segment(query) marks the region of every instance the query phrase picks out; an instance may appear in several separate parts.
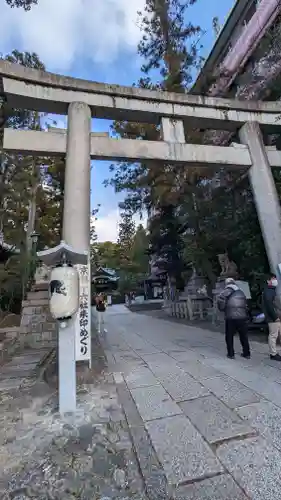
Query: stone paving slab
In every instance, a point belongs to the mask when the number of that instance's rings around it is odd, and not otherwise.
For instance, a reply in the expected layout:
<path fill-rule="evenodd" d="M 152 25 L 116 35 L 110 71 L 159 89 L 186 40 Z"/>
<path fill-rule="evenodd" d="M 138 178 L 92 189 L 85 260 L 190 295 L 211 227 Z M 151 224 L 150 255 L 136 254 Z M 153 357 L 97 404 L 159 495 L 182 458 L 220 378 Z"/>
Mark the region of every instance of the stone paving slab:
<path fill-rule="evenodd" d="M 179 407 L 171 398 L 161 385 L 157 385 L 155 386 L 145 387 L 133 389 L 131 391 L 132 396 L 135 402 L 139 412 L 144 421 L 147 421 L 175 415 L 183 413 Z"/>
<path fill-rule="evenodd" d="M 267 380 L 266 377 L 256 375 L 253 379 L 246 382 L 247 386 L 251 388 L 264 398 L 274 402 L 277 406 L 281 407 L 281 395 L 280 384 L 276 383 L 277 382 Z"/>
<path fill-rule="evenodd" d="M 247 500 L 247 498 L 243 492 L 234 481 L 230 475 L 224 474 L 213 478 L 204 480 L 196 483 L 178 488 L 174 497 L 174 500 Z"/>
<path fill-rule="evenodd" d="M 263 343 L 253 340 L 251 340 L 251 345 L 254 350 L 263 354 L 269 355 L 268 354 L 269 350 L 268 347 L 268 343 Z"/>
<path fill-rule="evenodd" d="M 170 356 L 173 357 L 173 354 L 177 355 L 178 354 L 182 353 L 183 351 L 182 347 L 174 345 L 175 346 L 170 346 L 172 347 L 168 350 L 163 351 Z"/>
<path fill-rule="evenodd" d="M 28 351 L 27 353 L 25 352 L 21 355 L 15 357 L 10 361 L 1 367 L 0 372 L 0 379 L 16 379 L 31 378 L 36 374 L 36 369 L 41 361 L 46 355 L 50 351 L 42 349 L 42 351 L 38 351 L 32 352 Z"/>
<path fill-rule="evenodd" d="M 21 386 L 22 382 L 22 379 L 20 378 L 8 378 L 10 379 L 5 379 L 0 381 L 0 392 L 8 391 L 13 389 L 17 389 Z"/>
<path fill-rule="evenodd" d="M 205 358 L 215 357 L 216 358 L 221 358 L 225 359 L 226 357 L 225 347 L 221 346 L 214 346 L 214 344 L 212 345 L 201 347 L 193 347 L 194 352 L 195 350 L 196 355 L 200 354 L 201 355 Z"/>
<path fill-rule="evenodd" d="M 140 359 L 141 360 L 127 361 L 122 361 L 115 363 L 114 362 L 115 370 L 123 373 L 127 375 L 128 374 L 132 372 L 132 370 L 138 369 L 144 367 L 146 367 L 145 363 Z"/>
<path fill-rule="evenodd" d="M 239 360 L 235 360 L 230 363 L 229 360 L 225 359 L 211 360 L 209 359 L 205 361 L 208 365 L 218 370 L 222 373 L 234 379 L 243 384 L 247 385 L 248 382 L 253 382 L 257 380 L 259 382 L 264 380 L 261 374 L 262 372 L 262 365 L 259 365 L 259 371 L 251 371 L 247 368 L 249 367 Z"/>
<path fill-rule="evenodd" d="M 191 375 L 196 379 L 202 383 L 203 383 L 205 379 L 211 378 L 217 376 L 218 376 L 222 373 L 215 369 L 214 368 L 193 359 L 194 360 L 182 361 L 177 364 L 185 371 Z"/>
<path fill-rule="evenodd" d="M 239 408 L 235 411 L 248 423 L 253 427 L 257 429 L 264 437 L 270 441 L 281 451 L 281 409 L 270 402 L 266 401 L 261 401 L 260 403 L 256 403 Z"/>
<path fill-rule="evenodd" d="M 259 364 L 259 365 L 256 371 L 252 371 L 247 368 L 249 367 L 244 368 L 241 364 L 234 362 L 235 363 L 230 363 L 225 360 L 217 360 L 217 362 L 212 363 L 212 366 L 215 365 L 226 374 L 230 377 L 234 379 L 239 383 L 239 382 L 260 396 L 266 399 L 273 401 L 277 405 L 281 408 L 281 397 L 280 384 L 276 383 L 274 380 L 270 380 L 262 375 L 263 371 L 263 365 Z M 240 404 L 236 406 L 244 406 Z M 246 401 L 245 404 L 249 404 Z M 210 363 L 210 360 L 207 361 Z"/>
<path fill-rule="evenodd" d="M 151 351 L 158 352 L 158 348 L 157 350 L 150 342 L 147 342 L 140 337 L 141 336 L 131 334 L 126 340 L 126 341 L 131 348 L 132 349 L 136 351 L 143 351 L 145 355 L 147 353 L 151 353 Z"/>
<path fill-rule="evenodd" d="M 188 363 L 189 362 L 202 361 L 204 360 L 203 356 L 197 356 L 194 351 L 190 350 L 187 351 L 182 348 L 183 349 L 179 352 L 173 352 L 169 351 L 168 354 L 178 362 L 184 362 Z"/>
<path fill-rule="evenodd" d="M 130 432 L 137 455 L 140 468 L 145 482 L 146 490 L 149 500 L 170 500 L 170 496 L 168 490 L 166 477 L 163 469 L 160 463 L 144 426 L 144 423 L 138 412 L 134 401 L 129 390 L 124 383 L 117 386 L 118 395 L 126 416 L 127 421 L 129 424 Z"/>
<path fill-rule="evenodd" d="M 209 359 L 205 361 L 210 366 L 218 370 L 222 373 L 230 377 L 251 389 L 255 391 L 260 390 L 266 384 L 267 380 L 263 375 L 263 369 L 264 365 L 260 364 L 256 368 L 255 370 L 250 370 L 249 367 L 239 360 L 232 361 L 231 363 L 226 359 L 219 359 L 215 360 Z M 270 385 L 280 392 L 278 384 L 271 380 Z"/>
<path fill-rule="evenodd" d="M 110 340 L 110 348 L 114 354 L 114 352 L 128 351 L 129 350 L 129 346 L 125 343 L 124 344 L 120 343 L 112 342 Z"/>
<path fill-rule="evenodd" d="M 9 378 L 13 379 L 14 377 L 15 379 L 22 378 L 30 378 L 34 377 L 36 371 L 35 368 L 29 369 L 28 370 L 24 369 L 16 369 L 12 370 L 8 369 L 4 369 L 0 371 L 0 379 L 4 379 Z"/>
<path fill-rule="evenodd" d="M 157 379 L 149 369 L 145 366 L 142 366 L 131 369 L 129 373 L 124 372 L 124 377 L 127 384 L 129 388 L 136 388 L 148 386 L 158 385 L 160 383 Z"/>
<path fill-rule="evenodd" d="M 260 397 L 254 392 L 235 380 L 227 376 L 222 374 L 222 375 L 208 379 L 204 380 L 204 385 L 220 399 L 224 402 L 231 408 L 233 408 L 257 402 L 260 400 Z"/>
<path fill-rule="evenodd" d="M 143 355 L 150 354 L 157 354 L 161 352 L 160 350 L 155 347 L 151 345 L 146 346 L 148 347 L 134 348 L 134 351 L 141 356 Z"/>
<path fill-rule="evenodd" d="M 280 362 L 277 363 L 276 361 L 272 360 L 271 361 L 268 355 L 264 358 L 263 359 L 263 364 L 266 366 L 270 366 L 277 369 L 281 372 L 281 369 Z M 279 350 L 279 354 L 281 354 L 280 348 Z"/>
<path fill-rule="evenodd" d="M 21 371 L 26 371 L 35 370 L 38 364 L 33 362 L 34 363 L 24 364 L 18 364 L 14 365 L 10 364 L 4 365 L 4 367 L 0 369 L 0 374 L 5 372 L 5 373 Z"/>
<path fill-rule="evenodd" d="M 176 364 L 176 363 L 170 356 L 165 353 L 156 353 L 158 354 L 154 354 L 144 355 L 142 356 L 143 360 L 147 363 L 150 368 L 166 366 L 171 366 L 171 364 L 177 365 Z"/>
<path fill-rule="evenodd" d="M 211 395 L 190 401 L 181 403 L 179 405 L 185 414 L 209 443 L 214 443 L 232 438 L 239 437 L 253 433 L 253 429 L 239 418 L 235 412 L 231 410 L 223 403 L 214 396 Z"/>
<path fill-rule="evenodd" d="M 169 353 L 170 351 L 175 349 L 175 345 L 172 343 L 167 343 L 163 342 L 163 338 L 162 341 L 160 339 L 155 345 L 155 347 L 159 348 L 160 351 L 164 354 L 169 355 Z"/>
<path fill-rule="evenodd" d="M 19 364 L 23 365 L 27 365 L 37 363 L 35 364 L 39 363 L 42 357 L 42 354 L 41 356 L 35 355 L 37 356 L 26 356 L 28 357 L 21 356 L 15 357 L 7 364 L 10 366 L 19 365 Z"/>
<path fill-rule="evenodd" d="M 262 376 L 269 379 L 270 381 L 274 381 L 280 384 L 281 384 L 281 371 L 277 368 L 273 366 L 266 365 L 262 365 Z M 247 366 L 247 370 L 252 373 L 256 375 L 256 369 L 258 369 L 254 366 Z"/>
<path fill-rule="evenodd" d="M 189 400 L 203 396 L 209 394 L 209 390 L 205 387 L 183 370 L 176 366 L 166 366 L 165 370 L 163 366 L 157 368 L 157 366 L 152 368 L 151 369 L 166 390 L 176 402 L 184 401 Z"/>
<path fill-rule="evenodd" d="M 177 345 L 190 347 L 191 343 L 192 344 L 194 345 L 195 337 L 194 339 L 194 334 L 195 330 L 197 332 L 195 334 L 197 338 L 198 336 L 196 334 L 198 331 L 197 327 L 188 338 L 181 338 L 175 339 L 175 342 Z M 205 334 L 209 332 L 205 331 L 204 335 L 202 338 L 201 343 L 205 343 L 205 344 L 211 340 L 211 338 L 209 335 Z"/>
<path fill-rule="evenodd" d="M 119 352 L 114 352 L 113 354 L 116 361 L 117 362 L 133 362 L 137 361 L 136 362 L 140 361 L 139 356 L 135 353 L 132 351 L 123 351 Z"/>
<path fill-rule="evenodd" d="M 210 448 L 189 420 L 183 415 L 176 416 L 145 423 L 148 432 L 159 459 L 163 466 L 167 479 L 170 484 L 177 485 L 183 482 L 197 480 L 206 476 L 213 476 L 224 471 L 219 461 Z"/>
<path fill-rule="evenodd" d="M 32 362 L 31 360 L 28 362 L 19 361 L 17 362 L 12 362 L 7 365 L 3 365 L 10 369 L 15 369 L 20 367 L 27 370 L 38 366 L 39 362 L 33 360 Z"/>
<path fill-rule="evenodd" d="M 278 450 L 261 437 L 257 437 L 229 443 L 221 445 L 217 450 L 217 454 L 220 460 L 226 468 L 246 493 L 251 500 L 276 500 L 280 499 L 281 491 L 281 478 L 280 474 L 281 454 Z"/>

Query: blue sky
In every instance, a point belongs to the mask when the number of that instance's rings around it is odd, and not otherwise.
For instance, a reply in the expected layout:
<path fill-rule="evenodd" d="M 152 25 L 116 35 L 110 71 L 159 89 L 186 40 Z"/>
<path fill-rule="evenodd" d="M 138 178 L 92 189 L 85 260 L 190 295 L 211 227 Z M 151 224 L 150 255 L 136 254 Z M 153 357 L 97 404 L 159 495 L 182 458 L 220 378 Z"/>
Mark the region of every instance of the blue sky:
<path fill-rule="evenodd" d="M 37 53 L 49 71 L 101 82 L 129 85 L 137 81 L 140 75 L 140 61 L 137 55 L 137 45 L 140 35 L 136 22 L 136 11 L 142 10 L 145 0 L 38 0 L 39 5 L 27 13 L 17 9 L 11 9 L 4 4 L 4 0 L 0 0 L 1 12 L 0 52 L 6 53 L 14 49 L 32 51 Z M 109 177 L 109 163 L 97 161 L 93 163 L 91 178 L 91 202 L 93 208 L 101 204 L 97 229 L 100 240 L 115 239 L 118 225 L 118 202 L 122 200 L 124 195 L 116 195 L 112 188 L 104 188 L 103 181 Z M 203 48 L 202 56 L 206 57 L 214 44 L 215 38 L 212 27 L 212 18 L 218 16 L 220 24 L 224 23 L 236 0 L 198 0 L 196 4 L 188 9 L 188 19 L 191 23 L 200 25 L 206 33 L 202 39 Z M 95 120 L 93 124 L 93 131 L 109 131 L 109 121 Z M 58 117 L 58 126 L 66 126 L 66 120 L 62 117 Z"/>

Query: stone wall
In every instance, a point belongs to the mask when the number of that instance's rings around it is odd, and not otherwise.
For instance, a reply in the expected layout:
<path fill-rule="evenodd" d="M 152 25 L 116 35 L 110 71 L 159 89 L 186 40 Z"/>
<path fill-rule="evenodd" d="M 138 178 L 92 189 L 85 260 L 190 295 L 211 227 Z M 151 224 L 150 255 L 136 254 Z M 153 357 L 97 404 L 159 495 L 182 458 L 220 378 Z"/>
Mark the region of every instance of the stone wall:
<path fill-rule="evenodd" d="M 0 364 L 1 364 L 8 360 L 15 353 L 19 346 L 20 331 L 20 327 L 16 326 L 11 327 L 6 327 L 0 328 Z"/>
<path fill-rule="evenodd" d="M 35 290 L 28 293 L 27 298 L 22 304 L 22 314 L 20 328 L 20 340 L 22 345 L 32 348 L 49 347 L 54 347 L 57 342 L 57 326 L 55 321 L 50 314 L 49 307 L 48 290 Z"/>

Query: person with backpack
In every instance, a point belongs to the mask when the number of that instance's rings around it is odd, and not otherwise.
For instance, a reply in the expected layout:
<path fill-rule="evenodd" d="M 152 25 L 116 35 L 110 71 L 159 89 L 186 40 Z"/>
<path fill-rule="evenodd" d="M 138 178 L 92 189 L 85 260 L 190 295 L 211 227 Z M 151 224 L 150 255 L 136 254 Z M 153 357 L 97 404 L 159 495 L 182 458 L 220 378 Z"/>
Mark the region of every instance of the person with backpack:
<path fill-rule="evenodd" d="M 101 331 L 101 327 L 103 324 L 103 329 L 106 334 L 106 330 L 104 327 L 104 314 L 106 310 L 106 304 L 105 299 L 102 293 L 101 293 L 97 295 L 96 300 L 96 308 L 98 319 L 98 332 L 100 335 Z"/>
<path fill-rule="evenodd" d="M 268 325 L 269 333 L 268 339 L 270 359 L 277 361 L 281 361 L 281 357 L 277 350 L 276 346 L 278 337 L 281 336 L 281 320 L 280 322 L 281 314 L 278 298 L 276 293 L 278 282 L 276 276 L 272 274 L 268 277 L 267 283 L 264 289 L 262 297 L 262 307 L 265 317 L 265 319 Z"/>
<path fill-rule="evenodd" d="M 238 287 L 233 278 L 227 278 L 225 281 L 225 288 L 222 293 L 218 297 L 217 301 L 218 309 L 222 312 L 224 312 L 225 320 L 225 337 L 227 349 L 227 357 L 231 359 L 235 359 L 234 344 L 234 335 L 238 332 L 242 350 L 241 356 L 250 360 L 251 355 L 248 337 L 248 329 L 247 325 L 248 317 L 247 299 L 243 291 Z"/>

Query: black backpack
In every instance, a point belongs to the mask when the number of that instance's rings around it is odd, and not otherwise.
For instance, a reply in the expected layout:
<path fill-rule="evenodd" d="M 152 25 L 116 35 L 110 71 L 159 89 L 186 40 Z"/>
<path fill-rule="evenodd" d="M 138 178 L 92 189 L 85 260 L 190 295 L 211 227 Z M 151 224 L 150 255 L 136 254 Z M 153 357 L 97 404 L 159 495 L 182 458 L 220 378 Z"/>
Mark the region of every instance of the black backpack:
<path fill-rule="evenodd" d="M 96 306 L 96 310 L 99 312 L 104 312 L 106 310 L 105 306 L 105 302 L 103 301 L 98 301 L 97 305 Z"/>

